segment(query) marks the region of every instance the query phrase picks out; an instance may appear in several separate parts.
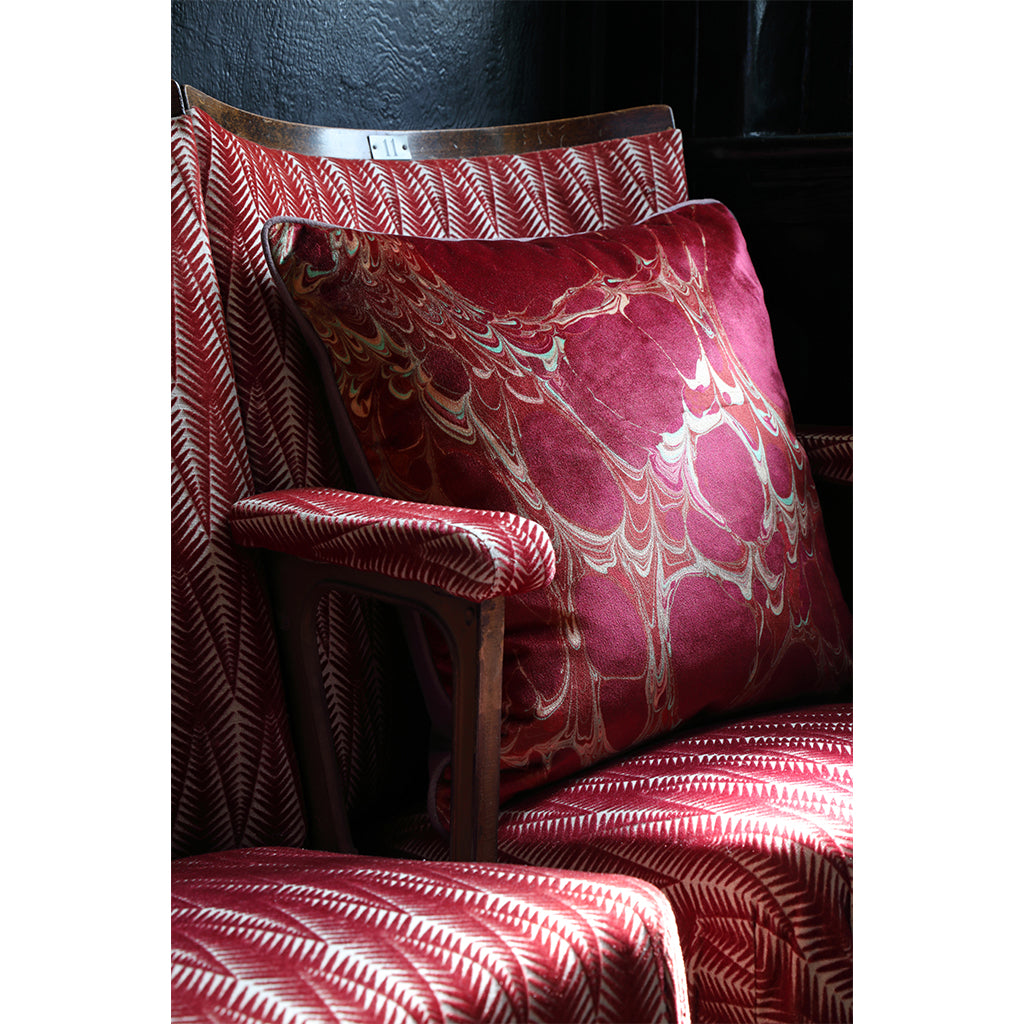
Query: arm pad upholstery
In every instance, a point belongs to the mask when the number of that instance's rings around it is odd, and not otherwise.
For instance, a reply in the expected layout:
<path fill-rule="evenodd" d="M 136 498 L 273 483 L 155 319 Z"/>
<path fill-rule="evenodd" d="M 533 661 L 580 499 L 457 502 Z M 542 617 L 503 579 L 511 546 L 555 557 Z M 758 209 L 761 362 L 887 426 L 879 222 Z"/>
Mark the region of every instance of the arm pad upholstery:
<path fill-rule="evenodd" d="M 554 577 L 555 561 L 551 540 L 543 527 L 514 513 L 470 510 L 416 503 L 326 488 L 280 490 L 236 501 L 230 514 L 233 539 L 242 546 L 263 548 L 400 579 L 416 580 L 475 602 L 526 592 L 546 586 Z"/>

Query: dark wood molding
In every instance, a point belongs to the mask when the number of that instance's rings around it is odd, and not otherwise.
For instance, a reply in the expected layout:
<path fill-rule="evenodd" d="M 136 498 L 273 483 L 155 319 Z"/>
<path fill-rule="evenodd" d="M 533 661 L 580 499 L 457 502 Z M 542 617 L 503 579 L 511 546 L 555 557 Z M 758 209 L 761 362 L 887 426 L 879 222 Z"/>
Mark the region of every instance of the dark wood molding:
<path fill-rule="evenodd" d="M 315 156 L 362 159 L 388 157 L 371 151 L 371 139 L 393 140 L 394 157 L 419 160 L 453 158 L 517 153 L 591 143 L 604 140 L 648 134 L 675 127 L 671 108 L 665 105 L 651 105 L 592 115 L 524 124 L 487 127 L 402 132 L 307 125 L 271 119 L 230 106 L 186 84 L 182 89 L 186 107 L 201 110 L 233 134 L 270 148 Z"/>

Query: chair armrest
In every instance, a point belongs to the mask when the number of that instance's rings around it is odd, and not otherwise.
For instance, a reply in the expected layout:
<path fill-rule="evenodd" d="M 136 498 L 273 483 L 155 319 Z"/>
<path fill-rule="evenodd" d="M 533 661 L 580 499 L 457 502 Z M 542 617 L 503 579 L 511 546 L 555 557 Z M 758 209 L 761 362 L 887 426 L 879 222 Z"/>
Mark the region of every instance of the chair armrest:
<path fill-rule="evenodd" d="M 424 667 L 429 658 L 420 626 L 406 618 L 405 625 L 433 721 L 450 740 L 452 777 L 451 854 L 456 861 L 496 859 L 502 655 L 505 597 L 546 586 L 554 578 L 555 560 L 550 538 L 541 526 L 512 513 L 476 511 L 408 502 L 324 488 L 271 492 L 236 502 L 229 516 L 234 539 L 239 545 L 268 549 L 268 567 L 290 713 L 309 818 L 309 841 L 316 847 L 339 850 L 352 849 L 344 803 L 344 786 L 336 761 L 315 636 L 315 610 L 320 593 L 335 586 L 430 614 L 445 635 L 453 658 L 452 698 L 441 699 L 435 673 Z"/>
<path fill-rule="evenodd" d="M 817 483 L 824 481 L 853 485 L 853 432 L 851 427 L 798 426 L 796 431 L 798 439 L 807 453 L 810 462 L 812 473 Z"/>
<path fill-rule="evenodd" d="M 512 513 L 470 510 L 416 503 L 326 488 L 274 491 L 237 501 L 229 514 L 233 539 L 242 546 L 257 547 L 399 579 L 412 580 L 443 589 L 451 595 L 476 602 L 531 591 L 548 585 L 554 577 L 555 559 L 550 539 L 542 526 Z"/>

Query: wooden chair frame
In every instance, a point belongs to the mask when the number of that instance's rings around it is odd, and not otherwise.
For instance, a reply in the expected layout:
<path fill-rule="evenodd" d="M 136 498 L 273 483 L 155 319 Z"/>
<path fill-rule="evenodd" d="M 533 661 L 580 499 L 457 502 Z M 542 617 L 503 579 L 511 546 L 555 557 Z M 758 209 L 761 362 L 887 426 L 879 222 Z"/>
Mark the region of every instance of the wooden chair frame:
<path fill-rule="evenodd" d="M 675 127 L 672 111 L 667 105 L 651 105 L 593 115 L 523 124 L 478 128 L 405 131 L 325 127 L 275 120 L 232 107 L 192 87 L 172 82 L 172 116 L 193 108 L 202 110 L 220 125 L 237 136 L 269 148 L 328 158 L 434 160 L 516 153 L 571 146 L 652 133 Z"/>

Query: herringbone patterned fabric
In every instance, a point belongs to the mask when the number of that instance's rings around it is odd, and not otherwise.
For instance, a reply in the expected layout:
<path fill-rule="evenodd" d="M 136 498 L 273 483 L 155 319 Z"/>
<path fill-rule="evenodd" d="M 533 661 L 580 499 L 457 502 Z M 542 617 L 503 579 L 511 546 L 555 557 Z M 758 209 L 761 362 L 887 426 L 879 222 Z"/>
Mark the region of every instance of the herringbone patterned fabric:
<path fill-rule="evenodd" d="M 499 857 L 501 861 L 603 873 L 621 873 L 653 883 L 671 899 L 679 925 L 693 1016 L 696 1021 L 824 1024 L 852 1020 L 852 718 L 849 704 L 777 712 L 683 733 L 506 807 L 499 818 Z M 447 850 L 422 816 L 397 828 L 391 840 L 404 855 L 439 859 Z"/>
<path fill-rule="evenodd" d="M 241 141 L 195 110 L 173 122 L 172 139 L 175 321 L 172 447 L 175 464 L 173 674 L 173 850 L 180 855 L 241 845 L 301 844 L 304 835 L 293 756 L 288 746 L 271 621 L 250 556 L 231 547 L 225 512 L 238 497 L 286 488 L 337 486 L 345 481 L 313 369 L 290 317 L 283 311 L 260 248 L 260 229 L 268 217 L 283 214 L 337 221 L 372 230 L 458 236 L 525 235 L 582 230 L 639 219 L 687 198 L 679 132 L 522 156 L 419 163 L 372 163 L 301 157 Z M 349 596 L 332 595 L 321 604 L 318 639 L 336 745 L 353 811 L 378 804 L 388 766 L 403 755 L 387 725 L 391 709 L 409 703 L 394 674 L 378 667 L 389 638 L 365 623 L 386 613 Z"/>
<path fill-rule="evenodd" d="M 812 472 L 816 480 L 853 484 L 853 439 L 852 430 L 839 430 L 806 428 L 800 431 L 799 437 L 807 452 L 811 463 Z"/>
<path fill-rule="evenodd" d="M 172 847 L 177 854 L 257 843 L 299 844 L 304 834 L 270 615 L 249 554 L 240 552 L 230 537 L 227 518 L 233 501 L 251 492 L 252 482 L 219 291 L 208 240 L 195 143 L 189 119 L 177 118 L 172 124 Z"/>
<path fill-rule="evenodd" d="M 238 498 L 281 488 L 335 486 L 344 480 L 298 335 L 279 305 L 259 248 L 259 229 L 269 216 L 282 214 L 354 225 L 365 230 L 484 235 L 586 230 L 642 217 L 687 199 L 679 133 L 663 133 L 636 144 L 611 143 L 563 158 L 484 158 L 463 169 L 464 206 L 454 199 L 457 167 L 415 182 L 399 164 L 350 166 L 270 151 L 241 142 L 196 112 L 172 123 L 173 427 L 173 844 L 178 854 L 246 845 L 299 845 L 304 836 L 294 763 L 285 725 L 271 621 L 252 560 L 227 537 L 227 512 Z M 849 709 L 837 707 L 773 715 L 677 736 L 521 801 L 503 813 L 500 842 L 504 859 L 559 868 L 619 872 L 654 883 L 669 896 L 682 933 L 695 1020 L 839 1022 L 851 1018 L 851 769 Z M 385 636 L 362 621 L 377 610 L 337 594 L 321 607 L 319 638 L 336 744 L 354 806 L 373 802 L 391 753 L 386 729 L 394 679 L 378 667 Z M 179 967 L 206 996 L 230 998 L 232 1007 L 273 1013 L 280 990 L 255 990 L 246 980 L 247 951 L 233 960 L 226 947 L 221 965 L 189 961 Z M 444 844 L 415 825 L 400 840 L 409 855 L 445 856 Z M 275 955 L 323 946 L 322 923 L 300 934 L 280 932 Z M 321 996 L 324 977 L 283 966 L 289 1003 L 299 990 Z M 221 907 L 225 943 L 258 935 L 237 930 L 244 905 Z M 457 957 L 424 969 L 424 976 L 444 983 Z M 639 1020 L 671 1017 L 671 998 L 667 1010 L 631 1010 Z M 319 876 L 309 891 L 341 891 L 340 882 Z M 266 900 L 284 883 L 289 870 L 267 877 Z M 176 1005 L 185 1020 L 199 1011 L 187 994 Z M 489 981 L 475 989 L 485 1001 L 502 987 Z M 192 890 L 191 912 L 215 892 Z M 239 884 L 258 885 L 247 860 Z M 627 958 L 646 992 L 653 982 Z M 525 970 L 546 978 L 538 960 L 527 960 Z M 212 940 L 188 954 L 214 956 Z M 524 224 L 522 206 L 536 210 Z M 224 857 L 264 857 L 265 851 Z"/>
<path fill-rule="evenodd" d="M 519 1021 L 628 1022 L 688 1021 L 685 980 L 671 908 L 657 889 L 637 880 L 487 865 L 418 863 L 266 848 L 181 859 L 172 865 L 172 1010 L 175 1023 L 216 1021 L 392 1024 Z"/>
<path fill-rule="evenodd" d="M 538 524 L 511 513 L 448 508 L 329 489 L 308 489 L 267 493 L 236 503 L 231 515 L 233 536 L 238 544 L 288 553 L 310 560 L 343 565 L 356 570 L 379 573 L 393 578 L 419 581 L 472 601 L 535 590 L 552 582 L 556 559 L 548 535 Z"/>

